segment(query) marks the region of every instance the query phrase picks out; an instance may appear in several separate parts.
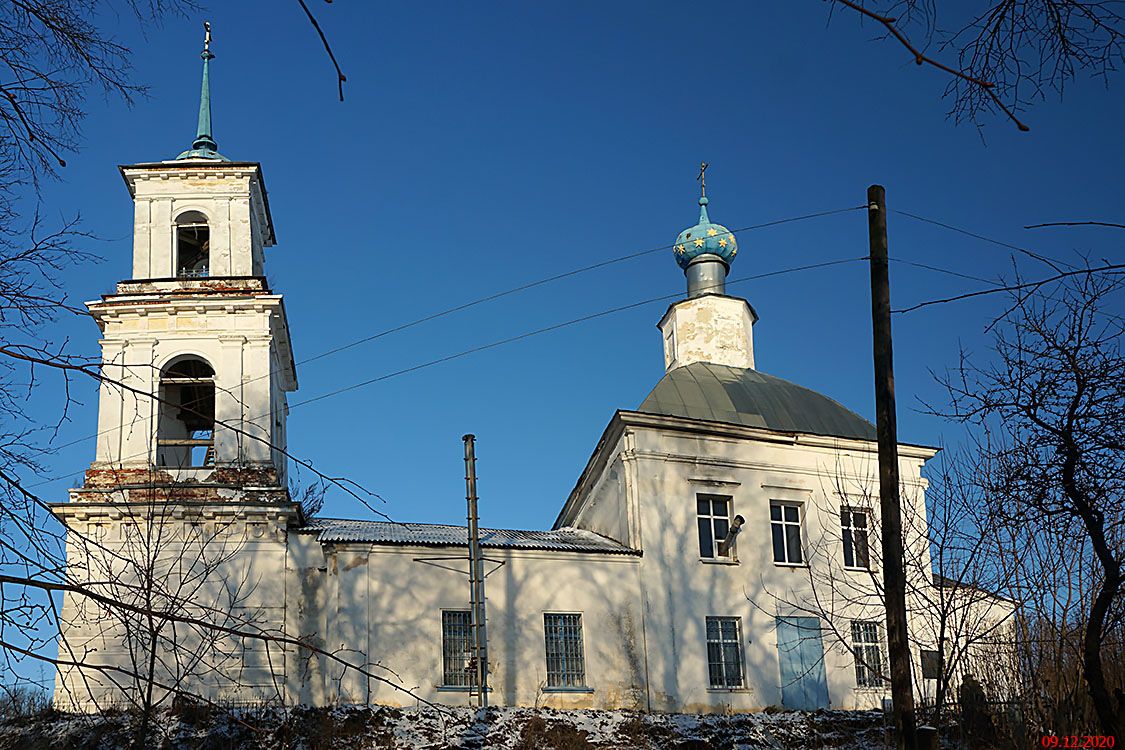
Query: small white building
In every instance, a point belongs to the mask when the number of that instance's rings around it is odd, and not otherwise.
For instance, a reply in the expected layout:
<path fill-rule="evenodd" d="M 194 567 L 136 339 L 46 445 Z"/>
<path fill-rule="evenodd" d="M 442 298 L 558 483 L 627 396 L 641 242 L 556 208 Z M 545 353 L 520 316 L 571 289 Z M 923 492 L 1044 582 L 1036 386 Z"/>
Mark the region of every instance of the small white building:
<path fill-rule="evenodd" d="M 293 703 L 474 703 L 468 579 L 449 570 L 466 570 L 466 527 L 305 517 L 286 489 L 286 395 L 298 388 L 283 300 L 269 289 L 263 252 L 275 239 L 261 165 L 221 157 L 211 136 L 206 49 L 199 133 L 192 149 L 171 160 L 120 168 L 136 206 L 132 277 L 89 307 L 100 327 L 107 380 L 100 392 L 98 451 L 81 487 L 53 509 L 69 530 L 69 574 L 77 585 L 62 607 L 56 702 L 66 708 L 159 701 L 179 691 L 225 701 L 275 700 Z M 756 370 L 752 331 L 758 316 L 745 300 L 725 295 L 723 281 L 738 249 L 735 235 L 709 219 L 704 196 L 699 223 L 679 235 L 674 256 L 688 278 L 688 294 L 659 320 L 667 373 L 636 409 L 615 412 L 550 531 L 481 530 L 485 567 L 491 704 L 699 712 L 760 709 L 876 706 L 887 693 L 885 639 L 879 588 L 874 425 L 829 398 Z M 900 461 L 913 586 L 930 586 L 922 468 L 936 449 L 903 444 Z"/>

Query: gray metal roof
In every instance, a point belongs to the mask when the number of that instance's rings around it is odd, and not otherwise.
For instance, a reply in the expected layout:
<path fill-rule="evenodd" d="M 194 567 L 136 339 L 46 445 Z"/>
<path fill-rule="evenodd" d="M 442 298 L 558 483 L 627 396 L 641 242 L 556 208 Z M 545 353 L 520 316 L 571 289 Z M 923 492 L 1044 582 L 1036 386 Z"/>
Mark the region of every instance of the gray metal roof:
<path fill-rule="evenodd" d="M 444 547 L 448 546 L 467 547 L 468 534 L 466 526 L 322 518 L 313 518 L 304 526 L 296 530 L 300 533 L 317 533 L 320 543 L 351 542 L 398 545 Z M 587 530 L 566 527 L 549 531 L 533 531 L 480 528 L 481 547 L 492 548 L 549 550 L 622 554 L 639 554 L 639 552 L 608 538 Z"/>
<path fill-rule="evenodd" d="M 746 425 L 782 432 L 811 434 L 876 441 L 875 425 L 824 395 L 781 379 L 752 370 L 706 363 L 693 363 L 668 372 L 639 407 L 640 412 Z"/>

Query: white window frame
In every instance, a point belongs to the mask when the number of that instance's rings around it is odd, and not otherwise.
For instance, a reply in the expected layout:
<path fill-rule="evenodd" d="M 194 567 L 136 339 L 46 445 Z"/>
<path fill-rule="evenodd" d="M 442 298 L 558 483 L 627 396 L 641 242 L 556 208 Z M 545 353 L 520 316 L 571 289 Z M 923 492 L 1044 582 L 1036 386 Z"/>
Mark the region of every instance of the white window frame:
<path fill-rule="evenodd" d="M 708 688 L 712 690 L 744 690 L 746 685 L 746 663 L 742 640 L 741 616 L 709 615 L 705 617 L 704 637 L 706 646 L 707 678 Z M 735 664 L 738 670 L 738 684 L 727 684 L 729 665 L 725 657 L 732 652 L 728 647 L 732 647 L 737 660 Z M 734 622 L 734 639 L 723 636 L 723 622 Z M 713 678 L 712 666 L 718 664 L 723 674 L 723 684 L 716 684 Z M 713 639 L 708 631 L 708 626 L 714 621 L 718 629 L 718 637 Z M 712 659 L 712 646 L 716 646 L 720 658 L 717 662 Z"/>
<path fill-rule="evenodd" d="M 886 687 L 885 671 L 887 662 L 883 645 L 882 624 L 879 620 L 851 620 L 851 641 L 853 658 L 855 663 L 856 682 L 857 688 L 871 688 L 882 689 Z M 874 667 L 870 666 L 872 661 L 876 662 Z"/>
<path fill-rule="evenodd" d="M 736 544 L 732 544 L 726 554 L 720 554 L 719 545 L 729 532 L 732 520 L 734 516 L 733 509 L 734 498 L 730 496 L 704 492 L 700 492 L 695 494 L 696 504 L 696 528 L 697 540 L 700 530 L 700 521 L 705 522 L 710 533 L 712 545 L 712 555 L 705 555 L 700 548 L 700 559 L 707 562 L 737 562 L 736 551 Z M 713 514 L 714 500 L 726 501 L 726 516 Z M 728 530 L 721 538 L 716 533 L 716 522 L 720 522 Z M 704 501 L 708 502 L 708 510 L 706 514 L 700 512 L 699 504 Z"/>
<path fill-rule="evenodd" d="M 771 556 L 775 565 L 780 566 L 807 566 L 807 561 L 804 546 L 804 530 L 803 526 L 805 505 L 803 502 L 772 499 L 769 504 L 770 510 L 770 542 Z M 777 560 L 774 545 L 774 539 L 775 527 L 780 527 L 782 534 L 782 542 L 785 560 Z M 797 531 L 797 549 L 800 559 L 794 561 L 790 543 L 789 529 L 795 527 Z M 786 519 L 785 508 L 794 508 L 798 512 L 796 521 Z M 774 508 L 780 508 L 780 519 L 774 519 Z"/>
<path fill-rule="evenodd" d="M 871 556 L 870 537 L 872 514 L 869 510 L 845 505 L 840 508 L 841 517 L 842 551 L 844 567 L 851 570 L 871 570 Z M 858 562 L 856 536 L 857 532 L 862 534 L 866 560 L 862 565 Z M 865 526 L 859 527 L 854 525 L 854 517 L 857 513 L 865 517 Z M 851 548 L 852 558 L 852 564 L 847 563 L 847 556 L 849 544 Z M 847 524 L 844 523 L 844 514 L 848 514 Z"/>

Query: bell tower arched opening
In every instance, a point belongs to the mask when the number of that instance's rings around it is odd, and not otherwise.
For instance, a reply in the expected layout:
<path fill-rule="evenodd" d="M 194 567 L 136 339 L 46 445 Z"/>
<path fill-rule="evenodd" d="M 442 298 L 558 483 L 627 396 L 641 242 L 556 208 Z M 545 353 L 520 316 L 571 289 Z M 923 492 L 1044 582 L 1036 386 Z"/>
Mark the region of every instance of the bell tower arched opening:
<path fill-rule="evenodd" d="M 175 262 L 177 278 L 192 278 L 208 276 L 210 267 L 210 227 L 206 217 L 198 211 L 186 211 L 175 219 Z"/>
<path fill-rule="evenodd" d="M 156 464 L 160 467 L 175 468 L 197 468 L 214 466 L 215 378 L 214 369 L 201 358 L 190 356 L 176 359 L 161 372 Z"/>

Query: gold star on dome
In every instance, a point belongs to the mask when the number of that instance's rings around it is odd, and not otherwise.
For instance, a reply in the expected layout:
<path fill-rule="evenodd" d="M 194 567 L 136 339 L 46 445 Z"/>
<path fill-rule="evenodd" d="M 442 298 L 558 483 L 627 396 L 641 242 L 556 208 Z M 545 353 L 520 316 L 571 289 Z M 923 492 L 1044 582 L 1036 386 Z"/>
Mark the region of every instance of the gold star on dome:
<path fill-rule="evenodd" d="M 700 238 L 698 238 L 694 240 L 694 245 L 697 247 L 702 247 L 704 244 L 704 240 Z"/>
<path fill-rule="evenodd" d="M 726 247 L 728 243 L 726 239 L 722 237 L 719 241 L 720 248 L 721 247 Z"/>
<path fill-rule="evenodd" d="M 737 253 L 737 248 L 732 248 L 731 255 L 732 259 Z"/>
<path fill-rule="evenodd" d="M 713 228 L 709 228 L 707 231 L 708 236 L 713 237 L 717 235 L 719 233 Z"/>
<path fill-rule="evenodd" d="M 685 246 L 682 244 L 678 244 L 675 249 L 675 252 L 679 254 L 683 254 L 685 251 Z"/>

